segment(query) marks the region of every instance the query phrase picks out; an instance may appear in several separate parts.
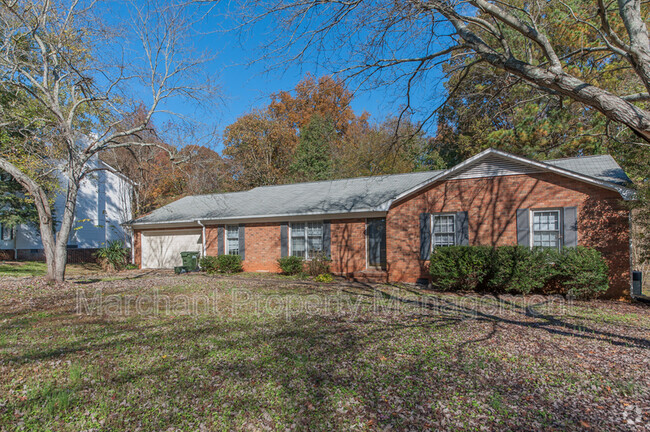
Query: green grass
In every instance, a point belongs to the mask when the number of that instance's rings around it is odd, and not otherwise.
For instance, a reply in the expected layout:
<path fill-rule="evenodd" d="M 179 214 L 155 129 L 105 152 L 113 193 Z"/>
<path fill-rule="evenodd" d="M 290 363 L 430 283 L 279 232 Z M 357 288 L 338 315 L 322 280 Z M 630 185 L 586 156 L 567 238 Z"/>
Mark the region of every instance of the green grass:
<path fill-rule="evenodd" d="M 47 267 L 45 262 L 27 261 L 21 261 L 17 262 L 13 261 L 9 262 L 0 262 L 0 277 L 34 277 L 45 276 L 47 273 Z M 101 267 L 97 264 L 89 263 L 87 264 L 68 264 L 66 270 L 66 274 L 70 276 L 79 276 L 87 274 L 92 274 L 102 272 Z"/>
<path fill-rule="evenodd" d="M 650 381 L 643 362 L 650 353 L 648 308 L 606 302 L 538 305 L 539 315 L 531 315 L 526 298 L 516 297 L 507 304 L 494 298 L 465 297 L 384 286 L 376 289 L 354 284 L 311 284 L 275 277 L 263 280 L 249 276 L 209 277 L 197 274 L 71 284 L 55 289 L 36 283 L 27 291 L 20 283 L 0 285 L 0 430 L 68 431 L 85 430 L 297 430 L 322 431 L 373 430 L 481 430 L 580 430 L 584 421 L 602 430 L 614 430 L 624 422 L 620 415 L 625 406 L 646 406 Z M 80 314 L 76 307 L 80 294 L 90 301 L 97 292 L 103 302 Z M 650 420 L 643 411 L 641 421 Z"/>
<path fill-rule="evenodd" d="M 45 262 L 37 262 L 29 261 L 27 262 L 11 262 L 7 263 L 3 262 L 0 263 L 0 277 L 5 276 L 12 276 L 16 277 L 21 276 L 43 276 L 47 274 L 47 268 Z"/>

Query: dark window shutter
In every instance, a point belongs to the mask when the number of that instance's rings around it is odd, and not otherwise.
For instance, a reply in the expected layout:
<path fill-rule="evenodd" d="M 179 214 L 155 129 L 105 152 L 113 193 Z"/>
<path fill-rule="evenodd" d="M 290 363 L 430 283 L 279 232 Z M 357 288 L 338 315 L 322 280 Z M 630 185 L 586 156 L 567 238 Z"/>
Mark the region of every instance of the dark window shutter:
<path fill-rule="evenodd" d="M 217 227 L 217 254 L 219 255 L 223 255 L 224 253 L 224 246 L 225 242 L 224 231 L 224 227 L 225 226 L 221 225 Z"/>
<path fill-rule="evenodd" d="M 455 216 L 456 230 L 456 244 L 465 246 L 469 245 L 469 234 L 468 211 L 463 211 L 461 212 L 457 212 Z"/>
<path fill-rule="evenodd" d="M 577 221 L 577 207 L 565 207 L 563 210 L 563 245 L 567 247 L 577 247 L 577 236 L 578 232 Z"/>
<path fill-rule="evenodd" d="M 331 258 L 331 221 L 327 220 L 323 222 L 323 251 L 325 255 L 329 258 Z"/>
<path fill-rule="evenodd" d="M 530 247 L 530 222 L 529 215 L 530 211 L 527 209 L 517 209 L 516 215 L 517 235 L 517 244 L 523 246 Z"/>
<path fill-rule="evenodd" d="M 242 260 L 245 260 L 245 225 L 241 224 L 240 224 L 238 228 L 239 242 L 239 255 L 241 256 Z"/>
<path fill-rule="evenodd" d="M 288 223 L 286 222 L 282 222 L 281 225 L 281 257 L 285 257 L 288 256 Z"/>
<path fill-rule="evenodd" d="M 420 260 L 426 260 L 430 259 L 431 251 L 431 213 L 420 213 Z"/>

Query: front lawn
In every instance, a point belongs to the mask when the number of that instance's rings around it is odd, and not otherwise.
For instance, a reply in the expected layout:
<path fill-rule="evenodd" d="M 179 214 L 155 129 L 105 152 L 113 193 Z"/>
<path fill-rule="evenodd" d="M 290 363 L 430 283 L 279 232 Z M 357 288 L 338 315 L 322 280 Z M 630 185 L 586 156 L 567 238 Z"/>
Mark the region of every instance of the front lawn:
<path fill-rule="evenodd" d="M 40 279 L 0 281 L 0 430 L 136 430 L 147 431 L 174 430 L 307 430 L 311 431 L 404 430 L 644 430 L 650 420 L 650 310 L 647 306 L 609 302 L 566 302 L 559 299 L 536 297 L 489 298 L 418 291 L 410 288 L 343 283 L 319 284 L 279 277 L 139 274 L 107 281 L 79 279 L 54 288 Z"/>
<path fill-rule="evenodd" d="M 27 261 L 0 261 L 0 277 L 13 277 L 36 276 L 43 276 L 47 274 L 47 267 L 45 262 Z M 101 267 L 97 264 L 91 263 L 84 263 L 82 264 L 68 264 L 66 270 L 66 274 L 72 276 L 77 276 L 96 273 L 102 271 Z"/>

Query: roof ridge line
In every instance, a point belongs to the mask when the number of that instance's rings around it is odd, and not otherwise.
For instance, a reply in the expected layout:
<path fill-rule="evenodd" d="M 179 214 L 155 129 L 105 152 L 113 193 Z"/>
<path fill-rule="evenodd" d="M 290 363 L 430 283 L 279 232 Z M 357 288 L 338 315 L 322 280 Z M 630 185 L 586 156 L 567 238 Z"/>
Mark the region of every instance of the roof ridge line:
<path fill-rule="evenodd" d="M 425 171 L 415 171 L 403 173 L 387 174 L 382 174 L 366 176 L 352 177 L 348 177 L 336 179 L 320 180 L 305 182 L 287 183 L 283 184 L 271 185 L 258 186 L 251 189 L 250 190 L 273 187 L 278 187 L 294 185 L 309 184 L 315 184 L 320 183 L 341 181 L 348 180 L 354 180 L 375 178 L 384 177 L 392 177 L 397 176 L 417 174 L 424 173 L 435 173 L 440 172 L 445 170 L 427 170 Z"/>

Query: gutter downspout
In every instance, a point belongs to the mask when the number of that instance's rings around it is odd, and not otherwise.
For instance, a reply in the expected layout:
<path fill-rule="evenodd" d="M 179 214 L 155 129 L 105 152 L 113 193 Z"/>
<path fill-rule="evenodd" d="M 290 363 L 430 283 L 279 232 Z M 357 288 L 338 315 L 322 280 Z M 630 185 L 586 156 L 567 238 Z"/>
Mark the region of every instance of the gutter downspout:
<path fill-rule="evenodd" d="M 206 228 L 204 224 L 199 220 L 197 220 L 198 225 L 202 227 L 202 257 L 205 257 L 206 245 Z"/>

